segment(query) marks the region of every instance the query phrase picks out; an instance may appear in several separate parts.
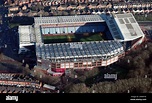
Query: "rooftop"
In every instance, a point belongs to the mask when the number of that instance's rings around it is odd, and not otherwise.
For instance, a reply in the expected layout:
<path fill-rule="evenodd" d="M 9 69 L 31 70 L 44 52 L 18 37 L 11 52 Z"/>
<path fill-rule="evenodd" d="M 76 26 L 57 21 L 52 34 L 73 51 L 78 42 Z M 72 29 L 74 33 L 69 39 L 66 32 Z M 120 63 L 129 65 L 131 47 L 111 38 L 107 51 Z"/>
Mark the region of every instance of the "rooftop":
<path fill-rule="evenodd" d="M 131 40 L 136 39 L 143 36 L 144 35 L 140 27 L 139 26 L 139 25 L 132 14 L 130 13 L 126 14 L 116 14 L 115 19 L 120 30 L 124 38 L 124 40 Z"/>
<path fill-rule="evenodd" d="M 33 30 L 32 25 L 29 25 L 25 26 L 19 26 L 19 39 L 20 45 L 25 44 L 29 44 L 36 41 L 35 40 L 35 39 L 33 35 L 34 35 L 34 31 Z"/>
<path fill-rule="evenodd" d="M 122 46 L 119 42 L 115 41 L 92 41 L 90 42 L 80 42 L 66 43 L 62 43 L 46 44 L 36 44 L 36 54 L 39 58 L 46 59 L 51 59 L 49 60 L 56 59 L 63 59 L 78 58 L 93 57 L 97 57 L 108 56 L 115 55 L 123 51 L 123 47 Z"/>
<path fill-rule="evenodd" d="M 112 35 L 115 40 L 129 41 L 132 40 L 136 39 L 140 37 L 144 36 L 144 35 L 140 27 L 139 26 L 139 25 L 132 14 L 130 13 L 126 13 L 128 14 L 115 14 L 112 16 L 107 16 L 106 19 L 107 17 L 106 23 L 107 23 Z"/>
<path fill-rule="evenodd" d="M 74 16 L 58 16 L 54 17 L 56 16 L 52 17 L 36 17 L 34 18 L 35 22 L 36 25 L 49 24 L 58 24 L 73 23 L 79 23 L 83 22 L 81 23 L 92 22 L 104 22 L 104 21 L 101 17 L 100 15 L 78 15 Z"/>

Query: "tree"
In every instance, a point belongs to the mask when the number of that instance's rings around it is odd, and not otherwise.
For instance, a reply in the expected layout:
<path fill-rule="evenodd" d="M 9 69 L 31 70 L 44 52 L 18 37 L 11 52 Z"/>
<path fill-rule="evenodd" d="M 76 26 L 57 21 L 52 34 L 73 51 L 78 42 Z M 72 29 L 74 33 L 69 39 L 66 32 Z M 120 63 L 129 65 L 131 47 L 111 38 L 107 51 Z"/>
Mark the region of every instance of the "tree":
<path fill-rule="evenodd" d="M 84 83 L 86 79 L 86 76 L 82 75 L 84 76 L 79 76 L 78 79 L 79 81 Z"/>
<path fill-rule="evenodd" d="M 75 15 L 75 11 L 73 10 L 71 10 L 70 13 L 70 15 Z"/>
<path fill-rule="evenodd" d="M 50 12 L 50 6 L 46 6 L 45 8 L 44 6 L 44 11 L 46 12 Z"/>
<path fill-rule="evenodd" d="M 133 59 L 132 65 L 133 63 L 132 68 L 139 68 L 137 69 L 145 68 L 145 61 L 141 58 L 141 54 L 140 56 L 137 56 L 134 58 Z"/>
<path fill-rule="evenodd" d="M 45 17 L 49 16 L 49 13 L 47 12 L 43 12 L 42 16 L 43 15 Z"/>
<path fill-rule="evenodd" d="M 147 50 L 145 50 L 140 54 L 142 59 L 145 60 L 149 58 L 150 56 L 150 52 Z"/>
<path fill-rule="evenodd" d="M 59 10 L 57 13 L 58 16 L 62 16 L 62 11 Z"/>
<path fill-rule="evenodd" d="M 129 72 L 127 74 L 127 78 L 132 78 L 136 75 L 134 75 L 134 70 L 129 70 Z"/>
<path fill-rule="evenodd" d="M 80 83 L 78 84 L 72 85 L 69 90 L 69 93 L 88 93 L 89 92 L 89 88 L 87 87 L 86 86 L 84 83 Z"/>
<path fill-rule="evenodd" d="M 86 13 L 89 11 L 89 7 L 85 7 L 84 10 Z"/>
<path fill-rule="evenodd" d="M 67 16 L 68 15 L 67 11 L 62 11 L 62 15 Z"/>
<path fill-rule="evenodd" d="M 99 69 L 100 68 L 94 68 L 94 69 L 86 71 L 84 75 L 84 77 L 85 75 L 87 79 L 88 78 L 92 77 L 96 75 L 100 72 Z"/>

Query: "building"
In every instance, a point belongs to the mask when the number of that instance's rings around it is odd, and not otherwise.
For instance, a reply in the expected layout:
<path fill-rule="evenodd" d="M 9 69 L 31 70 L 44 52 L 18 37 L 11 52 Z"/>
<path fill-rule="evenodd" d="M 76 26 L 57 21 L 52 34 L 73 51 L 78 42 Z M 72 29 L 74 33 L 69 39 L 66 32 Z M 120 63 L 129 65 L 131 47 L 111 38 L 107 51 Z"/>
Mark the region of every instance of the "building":
<path fill-rule="evenodd" d="M 104 14 L 98 15 L 87 15 L 69 16 L 65 16 L 47 17 L 36 17 L 34 18 L 35 22 L 35 31 L 38 36 L 37 41 L 38 43 L 38 41 L 42 43 L 44 41 L 40 38 L 43 38 L 43 36 L 64 35 L 69 34 L 74 34 L 91 33 L 95 33 L 102 32 L 105 30 L 105 26 L 103 24 L 105 21 L 110 31 L 111 35 L 107 36 L 110 39 L 117 40 L 123 43 L 127 49 L 134 47 L 139 44 L 143 41 L 145 36 L 144 35 L 142 31 L 134 17 L 131 13 L 127 13 L 125 14 L 112 14 L 108 15 Z"/>
<path fill-rule="evenodd" d="M 38 65 L 44 67 L 45 64 L 46 69 L 50 68 L 51 65 L 52 70 L 57 71 L 57 69 L 91 69 L 95 67 L 106 66 L 107 66 L 117 61 L 118 61 L 119 58 L 124 55 L 124 51 L 123 47 L 120 42 L 116 41 L 93 41 L 89 42 L 83 42 L 65 43 L 46 44 L 36 44 L 36 53 L 38 61 Z"/>
<path fill-rule="evenodd" d="M 18 31 L 20 36 L 19 37 L 19 48 L 20 48 L 18 53 L 20 54 L 21 52 L 25 52 L 29 49 L 24 48 L 27 46 L 30 46 L 35 44 L 35 39 L 34 30 L 32 26 L 33 25 L 29 25 L 25 26 L 19 26 Z"/>
<path fill-rule="evenodd" d="M 111 33 L 111 35 L 113 39 L 121 42 L 125 44 L 126 49 L 132 48 L 138 45 L 139 44 L 141 44 L 145 37 L 145 36 L 139 25 L 132 14 L 131 13 L 127 13 L 125 14 L 118 14 L 102 15 L 102 16 L 106 22 L 109 29 Z"/>
<path fill-rule="evenodd" d="M 58 35 L 65 34 L 63 35 L 70 34 L 74 34 L 91 33 L 100 32 L 104 31 L 105 27 L 101 24 L 105 21 L 98 15 L 77 15 L 75 16 L 64 16 L 48 17 L 36 17 L 34 18 L 35 22 L 35 30 L 39 36 L 43 35 L 43 36 L 47 35 L 45 36 L 52 35 Z"/>
<path fill-rule="evenodd" d="M 129 14 L 118 14 L 112 15 L 112 14 L 90 15 L 65 16 L 45 17 L 36 17 L 34 18 L 35 22 L 32 26 L 25 26 L 19 27 L 20 35 L 21 36 L 20 41 L 20 47 L 24 47 L 24 45 L 31 45 L 29 44 L 35 45 L 36 51 L 37 61 L 37 65 L 38 65 L 45 69 L 51 69 L 51 73 L 64 71 L 66 69 L 91 69 L 96 67 L 107 66 L 117 61 L 123 56 L 124 56 L 125 51 L 139 44 L 143 41 L 145 36 L 144 35 L 137 22 L 131 13 L 127 13 Z M 112 37 L 106 41 L 102 41 L 80 42 L 62 43 L 44 44 L 43 41 L 43 36 L 63 35 L 72 34 L 78 35 L 84 33 L 95 33 L 102 32 L 105 30 L 105 26 L 101 23 L 106 23 L 108 27 L 110 32 L 107 36 L 108 37 Z M 31 37 L 36 39 L 32 41 Z M 35 35 L 30 35 L 33 34 Z"/>
<path fill-rule="evenodd" d="M 22 74 L 18 73 L 0 73 L 0 85 L 12 85 L 13 86 L 14 85 L 19 87 L 20 85 L 20 87 L 24 86 L 27 87 L 31 87 L 40 88 L 40 82 L 37 80 L 31 78 Z"/>
<path fill-rule="evenodd" d="M 14 11 L 19 11 L 19 6 L 13 6 L 15 7 L 10 7 L 8 8 L 9 12 L 10 13 Z"/>
<path fill-rule="evenodd" d="M 24 45 L 31 45 L 31 42 L 39 43 L 43 43 L 43 36 L 63 35 L 72 34 L 76 34 L 78 35 L 84 33 L 96 33 L 101 32 L 105 30 L 105 26 L 102 23 L 106 22 L 100 17 L 102 16 L 98 15 L 78 15 L 76 16 L 64 16 L 46 17 L 35 17 L 34 20 L 36 22 L 32 25 L 23 26 L 19 26 L 19 29 L 18 29 L 20 37 L 19 42 L 21 48 L 23 44 Z"/>
<path fill-rule="evenodd" d="M 20 73 L 0 73 L 0 93 L 41 93 L 45 92 L 52 93 L 58 92 L 55 90 L 57 90 L 56 87 L 46 84 L 42 85 L 43 83 L 38 80 L 37 80 L 26 75 L 26 76 Z"/>

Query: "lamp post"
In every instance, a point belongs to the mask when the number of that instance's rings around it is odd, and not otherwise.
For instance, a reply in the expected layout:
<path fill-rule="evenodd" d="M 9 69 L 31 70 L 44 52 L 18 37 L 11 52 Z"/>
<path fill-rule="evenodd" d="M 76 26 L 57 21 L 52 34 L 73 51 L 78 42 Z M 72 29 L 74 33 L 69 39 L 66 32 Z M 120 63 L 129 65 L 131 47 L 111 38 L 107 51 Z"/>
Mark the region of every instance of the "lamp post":
<path fill-rule="evenodd" d="M 77 78 L 77 75 L 75 75 L 75 78 Z"/>
<path fill-rule="evenodd" d="M 147 48 L 147 44 L 146 43 L 145 48 Z"/>
<path fill-rule="evenodd" d="M 128 59 L 127 63 L 130 63 L 130 60 Z"/>
<path fill-rule="evenodd" d="M 93 90 L 92 93 L 95 93 L 95 90 Z"/>
<path fill-rule="evenodd" d="M 42 78 L 42 75 L 40 73 L 40 78 Z"/>
<path fill-rule="evenodd" d="M 36 73 L 36 70 L 34 70 L 34 73 Z"/>
<path fill-rule="evenodd" d="M 146 78 L 149 76 L 145 75 L 145 79 Z"/>
<path fill-rule="evenodd" d="M 130 93 L 130 90 L 127 90 L 127 93 Z"/>

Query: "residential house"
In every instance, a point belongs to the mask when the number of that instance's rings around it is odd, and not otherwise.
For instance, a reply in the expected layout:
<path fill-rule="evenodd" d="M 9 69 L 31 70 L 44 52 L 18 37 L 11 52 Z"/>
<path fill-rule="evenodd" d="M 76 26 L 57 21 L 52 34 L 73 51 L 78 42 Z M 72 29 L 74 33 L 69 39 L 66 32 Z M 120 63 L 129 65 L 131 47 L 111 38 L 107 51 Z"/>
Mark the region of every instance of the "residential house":
<path fill-rule="evenodd" d="M 109 2 L 106 6 L 106 8 L 112 8 L 112 4 L 110 3 Z M 122 7 L 123 9 L 124 4 Z"/>
<path fill-rule="evenodd" d="M 32 16 L 37 16 L 39 14 L 35 11 L 32 11 Z"/>
<path fill-rule="evenodd" d="M 25 4 L 22 8 L 22 10 L 25 10 L 23 11 L 27 10 L 27 6 Z"/>
<path fill-rule="evenodd" d="M 32 3 L 29 3 L 28 6 L 29 9 L 32 5 Z"/>
<path fill-rule="evenodd" d="M 14 11 L 18 11 L 19 10 L 19 6 L 15 6 L 13 7 L 9 7 L 8 10 L 9 12 Z"/>
<path fill-rule="evenodd" d="M 67 10 L 67 5 L 61 5 L 57 7 L 57 10 Z"/>
<path fill-rule="evenodd" d="M 57 5 L 51 5 L 50 8 L 52 10 L 57 10 Z"/>
<path fill-rule="evenodd" d="M 67 6 L 67 10 L 76 9 L 78 5 L 74 4 L 70 4 L 72 5 Z"/>
<path fill-rule="evenodd" d="M 106 6 L 100 3 L 95 7 L 98 8 L 105 8 Z"/>
<path fill-rule="evenodd" d="M 23 16 L 23 13 L 20 11 L 21 12 L 17 13 L 17 16 Z"/>
<path fill-rule="evenodd" d="M 37 13 L 40 17 L 43 16 L 43 12 L 45 11 L 41 10 Z"/>
<path fill-rule="evenodd" d="M 77 8 L 78 9 L 83 9 L 88 5 L 84 3 L 82 3 L 78 5 Z"/>
<path fill-rule="evenodd" d="M 89 7 L 89 9 L 98 8 L 96 7 L 100 4 L 98 3 L 90 3 L 90 5 L 89 3 L 87 7 Z"/>

